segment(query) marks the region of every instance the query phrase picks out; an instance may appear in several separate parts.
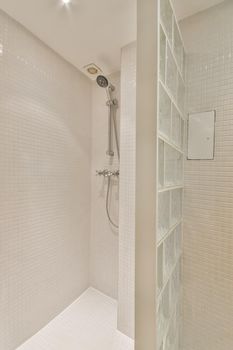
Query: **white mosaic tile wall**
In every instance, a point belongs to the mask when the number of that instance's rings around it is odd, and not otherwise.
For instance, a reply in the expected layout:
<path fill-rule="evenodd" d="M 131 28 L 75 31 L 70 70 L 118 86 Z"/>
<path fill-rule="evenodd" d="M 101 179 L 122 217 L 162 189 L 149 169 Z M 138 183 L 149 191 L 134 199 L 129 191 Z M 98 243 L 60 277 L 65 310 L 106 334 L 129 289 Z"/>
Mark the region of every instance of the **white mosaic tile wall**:
<path fill-rule="evenodd" d="M 216 110 L 215 156 L 213 161 L 185 161 L 184 228 L 184 350 L 229 350 L 233 348 L 233 214 L 233 88 L 233 1 L 225 1 L 222 5 L 210 9 L 187 19 L 181 23 L 182 33 L 187 51 L 187 108 L 189 113 L 203 111 Z"/>
<path fill-rule="evenodd" d="M 88 240 L 90 228 L 90 173 L 91 87 L 89 82 L 85 77 L 4 13 L 0 12 L 0 194 L 0 350 L 12 350 L 36 332 L 80 295 L 88 286 Z"/>
<path fill-rule="evenodd" d="M 157 298 L 158 302 L 157 317 L 157 342 L 159 350 L 180 350 L 181 344 L 181 271 L 182 245 L 182 210 L 183 186 L 184 133 L 185 119 L 184 112 L 185 95 L 184 66 L 185 54 L 178 26 L 171 6 L 169 0 L 161 0 L 160 5 L 160 67 L 159 71 L 160 75 L 159 79 L 158 142 L 158 181 L 159 185 L 158 196 L 157 252 Z"/>
<path fill-rule="evenodd" d="M 118 329 L 128 336 L 134 338 L 135 291 L 135 191 L 136 153 L 136 44 L 134 43 L 122 49 L 121 82 L 121 143 L 120 186 L 120 209 L 119 216 L 120 220 L 119 239 L 119 281 L 118 304 Z"/>

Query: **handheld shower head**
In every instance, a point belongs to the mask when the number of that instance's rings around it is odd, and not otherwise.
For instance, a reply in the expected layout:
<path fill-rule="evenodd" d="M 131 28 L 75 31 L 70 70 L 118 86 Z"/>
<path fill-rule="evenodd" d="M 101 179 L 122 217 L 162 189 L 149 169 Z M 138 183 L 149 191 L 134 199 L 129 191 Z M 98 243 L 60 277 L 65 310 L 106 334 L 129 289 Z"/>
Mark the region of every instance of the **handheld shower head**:
<path fill-rule="evenodd" d="M 109 100 L 111 100 L 111 91 L 112 93 L 115 89 L 115 88 L 108 80 L 105 76 L 101 75 L 99 75 L 96 80 L 97 84 L 102 88 L 105 88 L 106 90 L 107 95 Z"/>
<path fill-rule="evenodd" d="M 104 76 L 103 75 L 99 75 L 96 80 L 98 85 L 103 88 L 107 88 L 109 85 L 108 79 Z"/>

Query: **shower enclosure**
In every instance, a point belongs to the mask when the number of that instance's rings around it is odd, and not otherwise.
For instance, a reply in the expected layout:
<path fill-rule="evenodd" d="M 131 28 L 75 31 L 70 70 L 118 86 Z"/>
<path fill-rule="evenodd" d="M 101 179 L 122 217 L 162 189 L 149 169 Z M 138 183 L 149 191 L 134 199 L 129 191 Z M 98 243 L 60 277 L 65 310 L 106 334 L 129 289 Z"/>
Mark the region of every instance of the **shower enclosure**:
<path fill-rule="evenodd" d="M 13 17 L 0 10 L 0 326 L 0 350 L 207 350 L 233 350 L 233 215 L 233 116 L 233 4 L 231 0 L 198 2 L 189 0 L 137 0 L 137 42 L 136 35 L 123 42 L 119 51 L 120 63 L 114 73 L 104 75 L 97 63 L 85 65 L 95 75 L 90 78 L 85 69 L 81 72 L 52 50 L 14 19 L 21 10 L 13 0 L 0 1 L 0 5 Z M 87 12 L 94 23 L 99 6 L 117 16 L 128 1 L 98 2 L 86 0 Z M 68 12 L 59 12 L 58 20 L 70 21 L 73 15 L 72 29 L 80 14 L 76 7 L 70 7 Z M 136 13 L 131 6 L 121 15 L 128 27 L 129 14 Z M 109 63 L 101 49 L 98 57 Z M 193 153 L 199 156 L 189 157 L 191 140 Z M 50 8 L 49 18 L 53 18 L 54 10 Z M 210 117 L 212 124 L 206 123 L 206 116 Z M 21 22 L 27 27 L 33 21 Z M 97 25 L 105 25 L 106 17 Z M 34 7 L 45 3 L 35 1 Z M 192 117 L 196 122 L 193 129 Z"/>
<path fill-rule="evenodd" d="M 0 222 L 0 350 L 56 348 L 92 350 L 96 349 L 107 350 L 111 348 L 132 350 L 134 346 L 134 191 L 135 186 L 133 163 L 135 131 L 136 89 L 136 55 L 135 44 L 124 47 L 119 51 L 120 65 L 115 73 L 100 77 L 92 81 L 42 42 L 29 31 L 4 12 L 0 10 L 0 91 L 0 150 L 1 206 Z M 70 17 L 64 17 L 69 22 Z"/>

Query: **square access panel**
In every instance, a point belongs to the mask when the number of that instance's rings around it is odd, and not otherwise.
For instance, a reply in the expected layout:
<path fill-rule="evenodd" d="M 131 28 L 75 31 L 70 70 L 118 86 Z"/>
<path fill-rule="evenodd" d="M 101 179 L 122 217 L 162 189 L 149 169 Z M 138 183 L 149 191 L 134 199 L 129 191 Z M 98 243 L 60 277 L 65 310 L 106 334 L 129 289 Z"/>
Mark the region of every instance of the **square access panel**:
<path fill-rule="evenodd" d="M 194 113 L 189 115 L 188 122 L 188 160 L 209 160 L 214 159 L 215 134 L 215 127 L 216 111 L 207 111 L 209 112 Z"/>

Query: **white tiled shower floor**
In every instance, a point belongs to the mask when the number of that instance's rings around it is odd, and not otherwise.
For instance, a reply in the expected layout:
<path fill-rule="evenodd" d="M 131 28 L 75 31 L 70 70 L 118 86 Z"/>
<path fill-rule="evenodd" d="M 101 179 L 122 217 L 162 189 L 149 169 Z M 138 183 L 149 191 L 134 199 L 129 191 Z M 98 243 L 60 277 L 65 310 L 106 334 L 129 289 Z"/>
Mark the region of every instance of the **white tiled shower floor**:
<path fill-rule="evenodd" d="M 117 331 L 117 302 L 92 288 L 89 288 L 79 299 L 72 304 L 36 334 L 16 350 L 134 350 L 134 342 L 128 337 Z"/>

